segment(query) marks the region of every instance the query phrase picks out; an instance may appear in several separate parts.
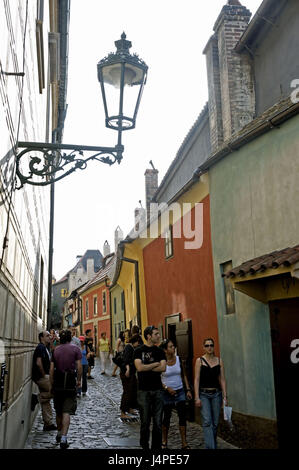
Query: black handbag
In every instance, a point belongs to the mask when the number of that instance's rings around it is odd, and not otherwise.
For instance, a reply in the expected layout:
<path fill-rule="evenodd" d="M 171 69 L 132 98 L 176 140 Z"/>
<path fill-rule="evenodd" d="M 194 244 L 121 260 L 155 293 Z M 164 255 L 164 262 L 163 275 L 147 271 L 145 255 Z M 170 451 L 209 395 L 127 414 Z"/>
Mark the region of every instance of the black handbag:
<path fill-rule="evenodd" d="M 123 353 L 121 352 L 116 352 L 115 356 L 112 359 L 112 360 L 117 366 L 121 368 L 121 367 L 123 364 Z"/>

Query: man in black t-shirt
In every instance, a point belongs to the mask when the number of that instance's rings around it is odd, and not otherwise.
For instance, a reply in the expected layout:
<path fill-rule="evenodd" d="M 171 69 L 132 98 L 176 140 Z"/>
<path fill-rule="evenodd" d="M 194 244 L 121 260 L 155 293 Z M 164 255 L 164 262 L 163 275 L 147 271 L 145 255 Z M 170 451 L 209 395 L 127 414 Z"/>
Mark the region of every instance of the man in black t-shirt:
<path fill-rule="evenodd" d="M 160 450 L 162 442 L 162 421 L 163 405 L 162 390 L 161 373 L 166 370 L 166 359 L 165 352 L 157 346 L 160 341 L 160 335 L 158 329 L 153 326 L 148 326 L 144 331 L 145 344 L 137 348 L 134 353 L 134 363 L 137 371 L 138 381 L 138 388 L 137 397 L 140 413 L 141 422 L 140 431 L 140 445 L 145 450 L 149 449 L 150 426 L 151 418 L 153 418 L 152 441 L 151 450 Z"/>
<path fill-rule="evenodd" d="M 32 376 L 32 380 L 36 383 L 39 389 L 39 399 L 41 406 L 44 425 L 43 431 L 47 431 L 56 430 L 57 428 L 52 422 L 53 418 L 52 409 L 50 401 L 52 397 L 49 377 L 50 363 L 51 357 L 49 349 L 50 341 L 50 334 L 48 331 L 44 331 L 39 334 L 39 340 L 40 342 L 36 348 L 33 355 Z"/>

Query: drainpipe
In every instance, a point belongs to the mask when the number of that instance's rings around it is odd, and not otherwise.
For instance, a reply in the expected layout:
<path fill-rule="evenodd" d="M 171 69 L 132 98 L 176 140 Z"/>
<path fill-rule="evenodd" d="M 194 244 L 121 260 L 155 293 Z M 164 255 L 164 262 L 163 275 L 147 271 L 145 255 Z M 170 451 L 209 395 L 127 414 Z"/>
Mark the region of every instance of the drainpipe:
<path fill-rule="evenodd" d="M 55 193 L 55 186 L 54 188 L 55 183 L 51 183 L 50 192 L 50 211 L 49 234 L 49 246 L 48 269 L 48 288 L 47 311 L 47 327 L 48 331 L 51 327 L 51 325 L 52 317 L 51 319 L 52 301 L 52 283 L 53 261 L 53 248 L 54 226 L 54 215 Z M 52 143 L 56 143 L 57 135 L 59 129 L 57 128 L 52 131 Z"/>
<path fill-rule="evenodd" d="M 83 319 L 82 304 L 82 300 L 79 294 L 77 294 L 78 296 L 78 304 L 79 314 L 80 330 L 80 335 L 83 335 Z"/>
<path fill-rule="evenodd" d="M 122 261 L 128 262 L 134 264 L 135 270 L 135 279 L 136 291 L 137 311 L 137 321 L 138 325 L 140 328 L 142 327 L 141 322 L 141 318 L 140 299 L 140 295 L 139 280 L 138 261 L 133 259 L 127 258 L 122 256 L 120 259 Z"/>
<path fill-rule="evenodd" d="M 112 347 L 113 339 L 113 333 L 112 322 L 113 316 L 112 311 L 111 294 L 110 288 L 108 284 L 108 280 L 109 279 L 105 278 L 105 285 L 109 292 L 109 302 L 110 320 L 110 345 L 111 351 L 113 351 Z"/>

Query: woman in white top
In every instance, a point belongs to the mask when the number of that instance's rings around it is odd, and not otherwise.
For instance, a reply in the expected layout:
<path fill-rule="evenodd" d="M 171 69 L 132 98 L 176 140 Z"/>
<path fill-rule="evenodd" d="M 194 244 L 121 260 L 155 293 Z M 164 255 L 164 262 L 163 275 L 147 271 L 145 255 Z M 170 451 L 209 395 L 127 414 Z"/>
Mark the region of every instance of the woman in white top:
<path fill-rule="evenodd" d="M 121 331 L 117 340 L 115 347 L 115 356 L 116 358 L 117 354 L 123 352 L 125 345 L 125 340 L 124 331 Z M 112 373 L 112 377 L 116 377 L 116 373 L 118 366 L 116 363 Z"/>
<path fill-rule="evenodd" d="M 179 428 L 182 444 L 182 449 L 190 449 L 186 441 L 186 395 L 184 389 L 186 389 L 188 399 L 192 399 L 192 395 L 190 389 L 188 380 L 184 369 L 181 365 L 180 358 L 175 353 L 175 348 L 173 342 L 168 339 L 164 340 L 160 346 L 165 351 L 167 362 L 166 371 L 161 375 L 163 390 L 163 397 L 164 403 L 162 429 L 162 448 L 167 448 L 167 440 L 170 423 L 172 408 L 176 406 L 179 418 Z"/>

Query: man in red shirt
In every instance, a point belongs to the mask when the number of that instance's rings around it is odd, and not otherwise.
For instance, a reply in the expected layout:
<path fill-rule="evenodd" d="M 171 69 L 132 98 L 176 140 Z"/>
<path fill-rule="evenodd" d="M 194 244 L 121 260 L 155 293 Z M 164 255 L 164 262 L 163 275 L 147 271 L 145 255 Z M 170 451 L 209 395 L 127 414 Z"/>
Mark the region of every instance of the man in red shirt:
<path fill-rule="evenodd" d="M 76 398 L 77 392 L 77 386 L 81 385 L 82 366 L 81 364 L 82 354 L 80 349 L 71 343 L 72 335 L 70 330 L 63 330 L 60 334 L 60 344 L 53 352 L 50 369 L 50 380 L 54 397 L 54 407 L 56 411 L 56 420 L 58 431 L 56 441 L 60 443 L 60 447 L 65 449 L 69 447 L 67 440 L 67 435 L 70 423 L 70 416 L 75 414 L 77 407 L 77 402 Z"/>

